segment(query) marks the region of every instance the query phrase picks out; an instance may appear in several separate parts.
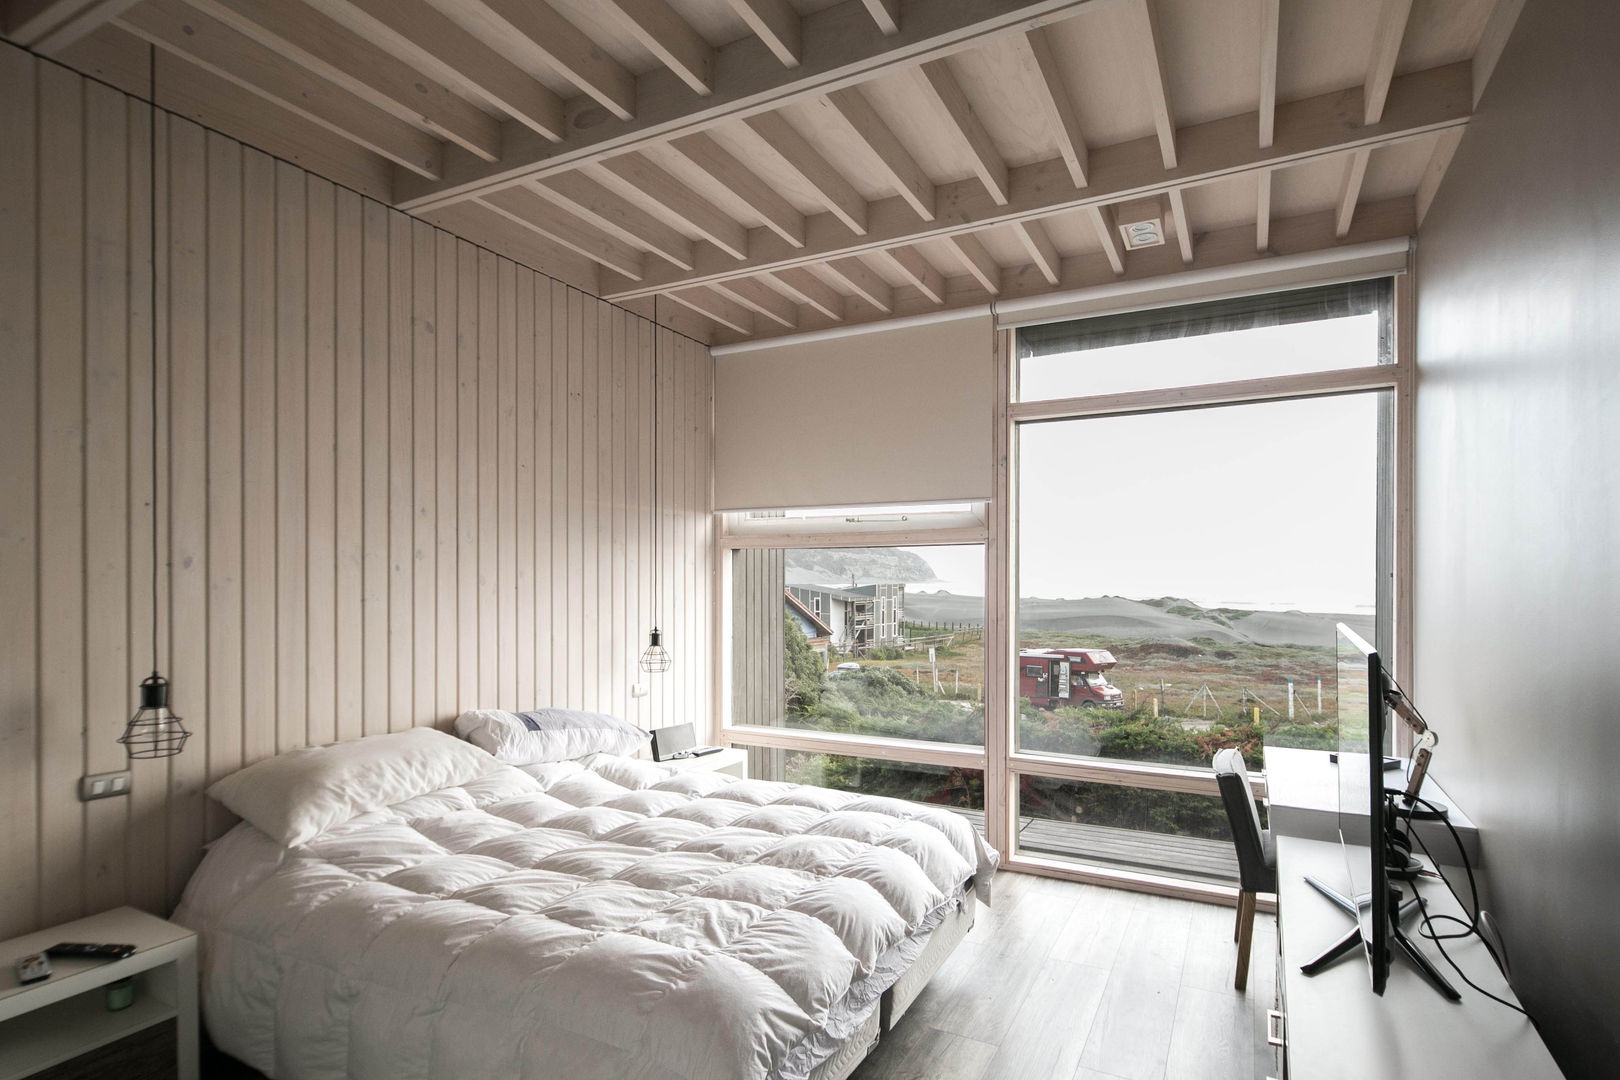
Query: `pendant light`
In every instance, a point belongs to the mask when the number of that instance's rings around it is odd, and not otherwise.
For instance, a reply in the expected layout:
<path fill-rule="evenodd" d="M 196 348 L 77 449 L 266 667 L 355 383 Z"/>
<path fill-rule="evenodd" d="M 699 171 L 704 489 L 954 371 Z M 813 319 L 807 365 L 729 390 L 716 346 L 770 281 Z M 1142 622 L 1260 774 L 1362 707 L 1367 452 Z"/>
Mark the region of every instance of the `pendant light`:
<path fill-rule="evenodd" d="M 152 510 L 152 633 L 153 671 L 139 686 L 139 705 L 117 741 L 125 746 L 129 759 L 161 758 L 179 755 L 190 736 L 180 717 L 169 709 L 169 684 L 158 671 L 159 626 L 158 621 L 159 564 L 157 499 L 159 456 L 157 420 L 158 400 L 156 363 L 157 353 L 157 275 L 156 256 L 157 234 L 156 220 L 157 204 L 156 124 L 158 117 L 155 88 L 155 46 L 149 46 L 149 92 L 151 96 L 151 122 L 149 128 L 149 182 L 151 205 L 149 241 L 151 277 L 151 302 L 150 323 L 152 364 L 151 394 L 152 443 L 151 450 Z"/>
<path fill-rule="evenodd" d="M 658 466 L 660 419 L 659 337 L 661 328 L 658 321 L 658 294 L 654 294 L 654 372 L 654 437 L 652 457 L 654 476 L 653 591 L 654 613 L 654 625 L 650 632 L 648 645 L 641 655 L 639 665 L 643 672 L 658 674 L 667 671 L 672 665 L 672 658 L 663 646 L 661 631 L 658 625 L 659 583 L 661 564 L 661 531 L 660 472 Z"/>

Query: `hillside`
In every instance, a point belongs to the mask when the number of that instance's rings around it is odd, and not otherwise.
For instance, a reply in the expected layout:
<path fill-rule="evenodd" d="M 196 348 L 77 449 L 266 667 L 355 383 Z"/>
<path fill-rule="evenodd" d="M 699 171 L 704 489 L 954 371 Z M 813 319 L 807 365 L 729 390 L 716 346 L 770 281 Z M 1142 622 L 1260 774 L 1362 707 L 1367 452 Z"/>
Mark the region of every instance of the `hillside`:
<path fill-rule="evenodd" d="M 859 584 L 904 582 L 908 585 L 938 581 L 937 576 L 931 566 L 917 553 L 897 548 L 871 548 L 867 549 L 791 549 L 786 554 L 786 582 L 791 585 L 830 584 L 849 584 L 852 579 Z"/>

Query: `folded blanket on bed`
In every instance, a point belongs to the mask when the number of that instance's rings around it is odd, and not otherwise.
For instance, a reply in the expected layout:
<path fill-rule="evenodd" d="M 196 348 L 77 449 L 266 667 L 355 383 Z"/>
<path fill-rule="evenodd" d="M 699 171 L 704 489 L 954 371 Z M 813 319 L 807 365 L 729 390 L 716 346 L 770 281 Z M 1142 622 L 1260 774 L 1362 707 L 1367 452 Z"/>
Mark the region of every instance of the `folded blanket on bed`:
<path fill-rule="evenodd" d="M 816 1062 L 794 1052 L 855 986 L 868 992 L 885 956 L 934 925 L 972 879 L 986 890 L 997 858 L 964 820 L 948 811 L 892 800 L 598 756 L 522 769 L 497 765 L 485 776 L 361 814 L 288 849 L 245 822 L 214 845 L 188 887 L 176 919 L 203 935 L 203 1008 L 210 1033 L 223 1050 L 280 1080 L 329 1078 L 726 1080 L 800 1074 Z"/>

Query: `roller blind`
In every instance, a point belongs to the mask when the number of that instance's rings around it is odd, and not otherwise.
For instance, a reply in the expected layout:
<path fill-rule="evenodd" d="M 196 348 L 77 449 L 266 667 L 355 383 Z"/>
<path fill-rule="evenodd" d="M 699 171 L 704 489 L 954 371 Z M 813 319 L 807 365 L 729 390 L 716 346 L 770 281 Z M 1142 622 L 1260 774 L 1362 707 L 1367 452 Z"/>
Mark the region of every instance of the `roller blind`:
<path fill-rule="evenodd" d="M 1388 310 L 1391 279 L 1381 278 L 1303 288 L 1257 296 L 1245 296 L 1170 307 L 1146 309 L 1023 328 L 1017 336 L 1018 355 L 1023 358 L 1181 338 L 1359 315 Z"/>
<path fill-rule="evenodd" d="M 991 495 L 993 340 L 989 315 L 717 355 L 715 361 L 715 505 L 718 510 L 985 500 Z"/>

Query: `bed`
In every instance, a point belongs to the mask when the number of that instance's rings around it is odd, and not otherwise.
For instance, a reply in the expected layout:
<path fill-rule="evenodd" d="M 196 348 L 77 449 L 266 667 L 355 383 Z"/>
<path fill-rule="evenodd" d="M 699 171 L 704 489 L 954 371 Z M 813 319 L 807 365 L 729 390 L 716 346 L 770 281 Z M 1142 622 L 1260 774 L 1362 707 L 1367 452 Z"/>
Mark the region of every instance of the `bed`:
<path fill-rule="evenodd" d="M 210 790 L 246 819 L 210 847 L 174 917 L 201 934 L 203 1016 L 218 1047 L 276 1080 L 323 1080 L 336 1077 L 693 1080 L 839 1080 L 850 1073 L 972 925 L 975 898 L 985 900 L 997 858 L 965 820 L 945 810 L 894 800 L 689 770 L 608 754 L 516 768 L 441 733 L 423 729 L 339 745 L 288 767 L 254 780 L 247 772 L 285 763 L 280 757 L 235 775 L 231 791 Z"/>

